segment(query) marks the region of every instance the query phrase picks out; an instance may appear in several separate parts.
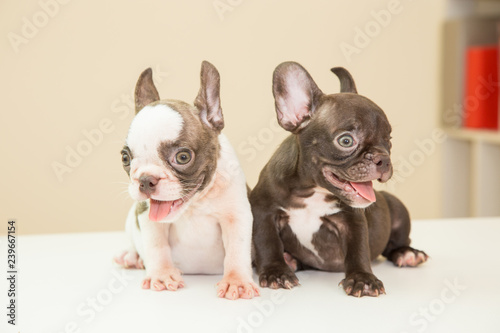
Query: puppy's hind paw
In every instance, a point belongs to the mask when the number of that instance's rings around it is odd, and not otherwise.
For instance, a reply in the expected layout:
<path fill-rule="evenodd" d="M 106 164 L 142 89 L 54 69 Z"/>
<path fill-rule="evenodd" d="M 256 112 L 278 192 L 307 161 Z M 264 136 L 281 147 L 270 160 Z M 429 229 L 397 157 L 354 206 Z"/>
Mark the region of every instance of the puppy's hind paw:
<path fill-rule="evenodd" d="M 144 264 L 142 259 L 135 250 L 130 250 L 122 252 L 120 255 L 114 257 L 113 261 L 124 268 L 135 269 L 144 269 Z"/>
<path fill-rule="evenodd" d="M 425 252 L 418 250 L 412 248 L 408 246 L 404 246 L 395 250 L 391 254 L 390 259 L 396 266 L 401 267 L 415 267 L 422 263 L 426 262 L 430 258 Z"/>
<path fill-rule="evenodd" d="M 286 252 L 285 251 L 283 256 L 286 263 L 294 273 L 295 272 L 298 270 L 298 262 L 293 256 Z"/>

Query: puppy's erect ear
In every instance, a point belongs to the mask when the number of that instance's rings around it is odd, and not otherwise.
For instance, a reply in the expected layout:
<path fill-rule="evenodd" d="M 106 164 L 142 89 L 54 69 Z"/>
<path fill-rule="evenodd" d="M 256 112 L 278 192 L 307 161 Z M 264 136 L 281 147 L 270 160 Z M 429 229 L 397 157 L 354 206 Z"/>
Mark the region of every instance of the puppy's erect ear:
<path fill-rule="evenodd" d="M 160 99 L 158 92 L 153 82 L 152 73 L 151 68 L 148 68 L 142 72 L 137 82 L 135 90 L 135 108 L 136 114 L 145 106 Z"/>
<path fill-rule="evenodd" d="M 220 132 L 224 126 L 224 121 L 220 101 L 220 78 L 219 73 L 215 67 L 210 63 L 206 61 L 203 61 L 201 67 L 201 74 L 200 72 L 201 83 L 199 92 L 194 102 L 194 104 L 199 111 L 199 115 L 204 124 L 213 129 Z"/>
<path fill-rule="evenodd" d="M 275 69 L 273 76 L 273 93 L 275 100 L 276 111 L 279 124 L 286 130 L 292 132 L 297 132 L 306 125 L 314 112 L 320 98 L 323 94 L 309 74 L 300 64 L 293 62 L 284 62 Z"/>
<path fill-rule="evenodd" d="M 340 81 L 340 86 L 342 94 L 343 93 L 356 93 L 357 95 L 357 91 L 355 83 L 353 78 L 349 72 L 345 68 L 341 67 L 335 67 L 330 70 L 335 74 L 336 74 Z"/>

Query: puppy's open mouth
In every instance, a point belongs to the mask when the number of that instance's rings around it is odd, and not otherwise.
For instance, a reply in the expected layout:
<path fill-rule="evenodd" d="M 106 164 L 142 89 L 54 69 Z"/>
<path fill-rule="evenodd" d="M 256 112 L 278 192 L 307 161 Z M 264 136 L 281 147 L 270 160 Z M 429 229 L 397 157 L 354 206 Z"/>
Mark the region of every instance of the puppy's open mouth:
<path fill-rule="evenodd" d="M 149 219 L 155 222 L 160 222 L 164 220 L 168 217 L 172 217 L 192 198 L 199 188 L 203 182 L 204 176 L 201 179 L 193 189 L 188 192 L 188 194 L 178 199 L 170 201 L 163 201 L 151 198 L 150 197 Z"/>
<path fill-rule="evenodd" d="M 184 200 L 182 198 L 172 201 L 161 201 L 150 198 L 150 202 L 149 219 L 155 222 L 159 222 L 166 218 L 167 216 L 176 211 L 184 204 Z"/>
<path fill-rule="evenodd" d="M 330 183 L 334 186 L 344 191 L 349 194 L 354 196 L 358 195 L 366 200 L 370 202 L 375 202 L 376 200 L 375 192 L 374 191 L 372 181 L 356 182 L 352 182 L 342 179 L 336 175 L 330 170 L 326 168 L 323 169 L 323 174 L 329 183 Z"/>

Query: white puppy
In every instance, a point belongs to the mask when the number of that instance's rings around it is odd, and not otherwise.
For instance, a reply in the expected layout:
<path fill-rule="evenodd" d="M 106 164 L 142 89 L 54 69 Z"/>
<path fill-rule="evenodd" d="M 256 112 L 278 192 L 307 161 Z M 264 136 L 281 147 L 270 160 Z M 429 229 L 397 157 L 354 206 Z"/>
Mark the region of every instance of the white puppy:
<path fill-rule="evenodd" d="M 125 146 L 121 152 L 123 165 L 130 178 L 129 193 L 136 202 L 132 207 L 127 218 L 126 229 L 132 240 L 133 247 L 114 259 L 117 263 L 130 268 L 145 268 L 147 273 L 142 285 L 146 289 L 174 291 L 185 286 L 181 274 L 225 274 L 217 286 L 217 296 L 230 299 L 249 298 L 260 295 L 258 288 L 252 279 L 251 256 L 252 215 L 247 195 L 246 181 L 234 151 L 225 136 L 220 133 L 224 125 L 219 93 L 220 79 L 217 69 L 205 60 L 201 68 L 201 86 L 193 106 L 179 100 L 161 100 L 153 82 L 151 69 L 145 70 L 139 78 L 135 92 L 136 114 L 129 131 Z"/>

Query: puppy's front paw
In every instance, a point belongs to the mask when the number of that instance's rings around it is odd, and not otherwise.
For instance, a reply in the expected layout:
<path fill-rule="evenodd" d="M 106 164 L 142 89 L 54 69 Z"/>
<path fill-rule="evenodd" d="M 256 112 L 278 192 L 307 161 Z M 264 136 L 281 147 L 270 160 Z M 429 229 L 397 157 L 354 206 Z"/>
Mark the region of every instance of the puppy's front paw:
<path fill-rule="evenodd" d="M 261 287 L 268 287 L 272 289 L 276 289 L 280 288 L 291 289 L 296 286 L 299 285 L 299 281 L 295 274 L 288 265 L 284 264 L 285 265 L 274 265 L 265 267 L 259 277 L 259 282 Z"/>
<path fill-rule="evenodd" d="M 160 291 L 165 290 L 175 291 L 180 288 L 184 287 L 184 282 L 182 278 L 182 272 L 178 269 L 174 267 L 170 267 L 168 268 L 159 269 L 148 273 L 142 284 L 142 289 L 151 289 L 156 291 Z"/>
<path fill-rule="evenodd" d="M 343 280 L 338 284 L 343 287 L 347 295 L 356 296 L 356 297 L 367 296 L 378 297 L 381 293 L 385 293 L 385 289 L 382 282 L 376 278 L 376 276 L 370 273 L 362 272 L 355 272 L 357 273 L 352 273 Z"/>
<path fill-rule="evenodd" d="M 224 275 L 223 279 L 217 284 L 217 296 L 220 298 L 224 298 L 232 300 L 235 300 L 239 298 L 248 299 L 252 299 L 253 297 L 260 296 L 259 287 L 250 279 L 242 278 L 241 274 L 235 273 L 230 273 L 225 275 Z"/>

